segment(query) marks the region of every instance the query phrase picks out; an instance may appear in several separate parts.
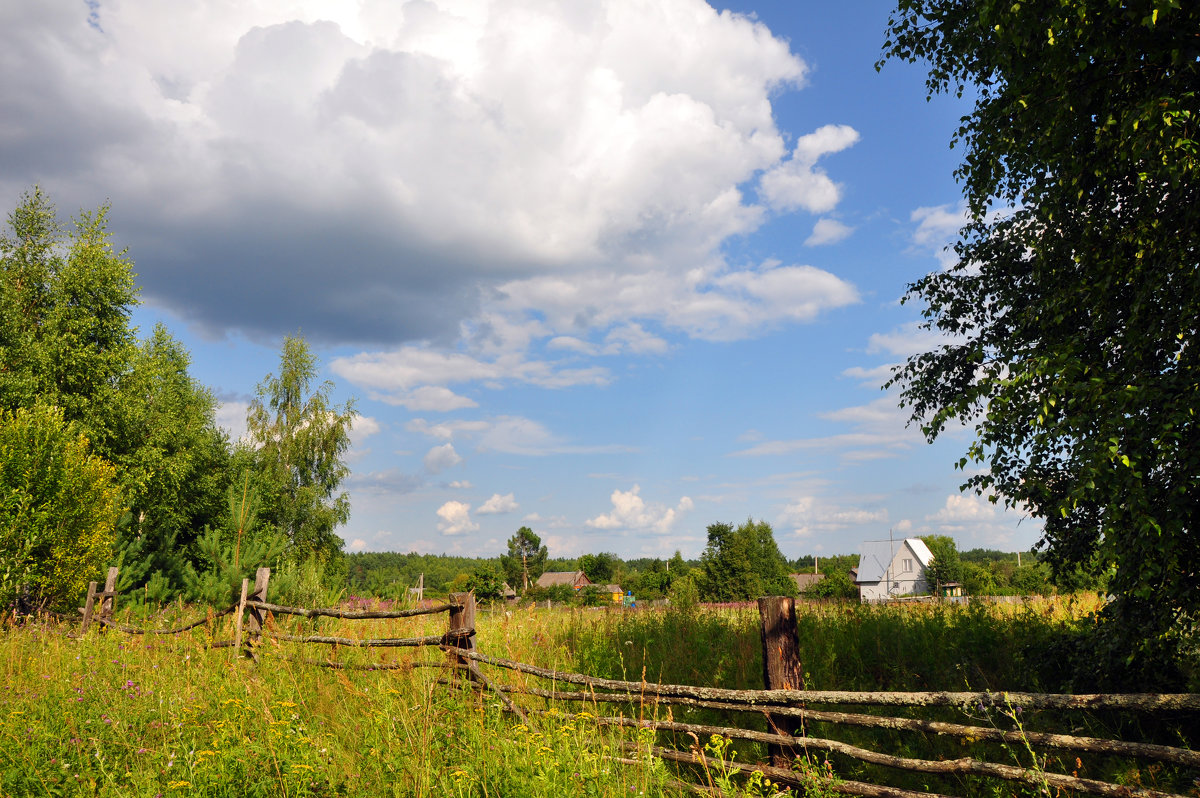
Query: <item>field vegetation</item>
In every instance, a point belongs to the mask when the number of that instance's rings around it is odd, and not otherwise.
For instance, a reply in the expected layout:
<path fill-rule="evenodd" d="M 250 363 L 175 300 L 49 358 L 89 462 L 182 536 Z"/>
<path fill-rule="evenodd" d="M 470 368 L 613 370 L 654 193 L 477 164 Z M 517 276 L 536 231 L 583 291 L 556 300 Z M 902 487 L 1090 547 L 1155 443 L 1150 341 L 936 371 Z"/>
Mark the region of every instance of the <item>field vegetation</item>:
<path fill-rule="evenodd" d="M 617 714 L 765 728 L 761 720 L 677 707 L 552 703 L 526 696 L 519 702 L 533 710 L 526 723 L 504 711 L 498 699 L 447 685 L 443 669 L 403 665 L 443 660 L 438 650 L 340 648 L 330 655 L 340 663 L 402 665 L 390 671 L 331 670 L 297 660 L 325 659 L 331 652 L 273 643 L 260 646 L 257 664 L 226 649 L 212 649 L 205 628 L 176 637 L 90 631 L 83 640 L 67 636 L 72 627 L 52 623 L 9 627 L 0 639 L 0 791 L 4 795 L 303 795 L 606 796 L 687 794 L 674 778 L 701 784 L 733 783 L 746 795 L 773 795 L 772 786 L 729 780 L 719 768 L 684 770 L 617 747 L 655 742 L 655 734 L 597 726 L 595 718 Z M 1097 599 L 1071 597 L 1004 605 L 865 606 L 834 603 L 801 604 L 799 627 L 806 684 L 810 689 L 1059 691 L 1091 689 L 1060 655 L 1087 624 Z M 570 608 L 481 608 L 477 621 L 479 650 L 491 655 L 604 677 L 750 689 L 763 686 L 756 610 L 716 609 L 684 603 L 667 610 L 625 612 Z M 1049 757 L 1016 746 L 987 748 L 910 732 L 840 729 L 816 723 L 807 732 L 905 756 L 937 759 L 976 754 L 997 761 L 1186 792 L 1195 773 L 1099 757 Z M 1062 714 L 1010 711 L 939 710 L 924 717 L 977 725 L 1097 733 L 1179 745 L 1194 745 L 1194 724 L 1111 716 Z M 1014 794 L 1013 787 L 969 778 L 914 776 L 814 753 L 806 766 L 835 776 L 961 795 Z M 398 621 L 302 621 L 304 630 L 342 636 L 412 636 L 444 632 L 444 615 Z M 755 745 L 661 735 L 657 741 L 686 749 L 698 743 L 730 761 L 761 761 L 766 753 Z M 146 618 L 138 606 L 126 610 L 127 622 L 158 627 L 199 610 L 176 605 Z M 487 671 L 497 681 L 521 687 L 527 679 L 507 671 Z M 229 629 L 216 622 L 214 637 L 229 637 Z M 1032 787 L 1016 794 L 1045 794 Z"/>

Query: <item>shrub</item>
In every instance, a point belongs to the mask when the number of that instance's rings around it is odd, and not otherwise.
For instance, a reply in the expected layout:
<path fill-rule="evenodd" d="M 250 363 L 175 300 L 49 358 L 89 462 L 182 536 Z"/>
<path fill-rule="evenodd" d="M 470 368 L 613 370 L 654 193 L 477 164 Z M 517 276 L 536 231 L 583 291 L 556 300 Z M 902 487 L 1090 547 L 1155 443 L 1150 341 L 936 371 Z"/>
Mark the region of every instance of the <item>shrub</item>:
<path fill-rule="evenodd" d="M 60 607 L 78 598 L 88 582 L 111 557 L 117 521 L 123 512 L 120 490 L 115 480 L 115 467 L 89 452 L 89 441 L 66 422 L 59 407 L 40 406 L 0 412 L 0 605 L 11 606 L 19 599 L 35 606 Z"/>

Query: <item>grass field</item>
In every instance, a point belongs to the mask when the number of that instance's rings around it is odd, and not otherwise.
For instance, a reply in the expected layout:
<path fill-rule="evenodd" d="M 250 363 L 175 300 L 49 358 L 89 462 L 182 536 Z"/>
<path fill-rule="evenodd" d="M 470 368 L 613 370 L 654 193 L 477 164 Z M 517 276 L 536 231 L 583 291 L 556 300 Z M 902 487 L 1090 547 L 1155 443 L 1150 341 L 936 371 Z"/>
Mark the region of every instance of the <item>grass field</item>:
<path fill-rule="evenodd" d="M 499 701 L 440 683 L 446 671 L 424 667 L 387 671 L 330 670 L 287 659 L 326 657 L 329 647 L 262 646 L 257 664 L 228 649 L 211 649 L 204 628 L 172 638 L 92 631 L 83 639 L 71 639 L 68 626 L 8 626 L 0 637 L 0 785 L 3 795 L 426 796 L 683 796 L 666 765 L 637 755 L 635 764 L 616 763 L 618 732 L 599 727 L 588 717 L 565 718 L 580 707 L 549 707 L 558 714 L 531 716 L 527 725 L 502 712 Z M 808 687 L 818 689 L 946 689 L 1041 690 L 1050 688 L 1034 661 L 1041 645 L 1081 623 L 1087 604 L 1059 601 L 982 608 L 802 606 L 799 624 Z M 762 687 L 756 611 L 696 609 L 688 611 L 481 610 L 477 620 L 479 650 L 539 665 L 612 677 L 740 688 Z M 347 636 L 413 636 L 443 632 L 444 615 L 398 621 L 304 623 L 304 630 Z M 954 742 L 855 731 L 855 739 L 911 756 L 964 755 Z M 1088 775 L 1175 787 L 1187 774 L 1098 760 L 1079 764 Z M 441 661 L 435 649 L 340 649 L 335 656 L 346 663 Z M 1180 743 L 1178 728 L 1133 726 L 1114 718 L 1089 718 L 1086 723 L 1120 727 L 1117 731 Z M 975 780 L 932 785 L 952 794 L 991 794 L 995 787 Z M 873 775 L 851 762 L 833 759 L 830 765 L 847 778 Z M 521 683 L 516 673 L 488 671 L 504 682 Z M 170 625 L 172 617 L 146 619 L 153 626 Z M 615 713 L 616 709 L 591 706 L 586 714 Z M 1031 727 L 1058 720 L 1030 717 Z M 638 733 L 627 730 L 620 739 L 636 742 Z M 759 752 L 742 747 L 739 761 Z"/>

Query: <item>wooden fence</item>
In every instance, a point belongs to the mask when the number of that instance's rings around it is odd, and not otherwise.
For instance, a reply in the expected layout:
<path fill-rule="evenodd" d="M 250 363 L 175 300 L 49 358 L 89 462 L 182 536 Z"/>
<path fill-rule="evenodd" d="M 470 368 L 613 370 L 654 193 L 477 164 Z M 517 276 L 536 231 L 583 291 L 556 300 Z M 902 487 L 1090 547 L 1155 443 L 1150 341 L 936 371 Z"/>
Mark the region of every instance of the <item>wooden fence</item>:
<path fill-rule="evenodd" d="M 812 723 L 952 738 L 977 751 L 988 744 L 1014 747 L 1033 755 L 1040 750 L 1119 757 L 1174 765 L 1200 775 L 1200 752 L 1178 746 L 1024 729 L 1018 721 L 1021 711 L 1091 712 L 1163 714 L 1189 718 L 1193 729 L 1200 718 L 1200 694 L 1108 694 L 1086 695 L 979 692 L 863 692 L 806 690 L 803 682 L 794 600 L 778 596 L 758 599 L 765 690 L 742 690 L 609 679 L 555 670 L 488 655 L 475 649 L 475 597 L 469 593 L 452 593 L 447 604 L 408 610 L 353 610 L 288 607 L 267 602 L 270 569 L 258 570 L 253 587 L 244 579 L 238 602 L 197 622 L 173 629 L 138 629 L 113 622 L 116 572 L 113 568 L 102 591 L 92 582 L 82 614 L 84 631 L 91 622 L 132 634 L 176 634 L 236 612 L 234 639 L 214 642 L 213 647 L 233 647 L 252 659 L 263 636 L 278 642 L 354 647 L 437 647 L 446 653 L 445 661 L 421 663 L 465 673 L 471 685 L 496 697 L 507 710 L 521 717 L 550 713 L 570 719 L 580 715 L 558 707 L 615 705 L 635 707 L 636 717 L 588 712 L 586 717 L 601 726 L 647 729 L 657 732 L 649 754 L 682 765 L 681 775 L 717 767 L 744 773 L 759 771 L 777 784 L 854 795 L 905 798 L 947 798 L 940 794 L 828 777 L 810 767 L 796 769 L 795 764 L 831 755 L 858 762 L 920 774 L 984 777 L 1030 786 L 1050 796 L 1070 792 L 1118 798 L 1184 798 L 1148 787 L 1118 784 L 970 756 L 926 760 L 901 756 L 810 734 Z M 271 616 L 328 617 L 346 620 L 393 619 L 446 612 L 450 618 L 442 635 L 406 638 L 363 638 L 284 634 L 266 621 Z M 924 718 L 842 710 L 847 707 L 895 712 L 897 708 L 994 711 L 1015 721 L 1011 729 Z M 698 740 L 712 735 L 764 745 L 768 763 L 713 762 Z M 683 723 L 672 718 L 673 707 L 714 711 L 745 719 L 738 725 Z M 548 688 L 498 682 L 484 674 L 480 665 L 550 681 Z M 407 664 L 350 665 L 326 659 L 286 658 L 321 667 L 379 670 L 411 667 Z M 536 699 L 540 706 L 518 705 L 512 696 Z M 700 793 L 713 789 L 678 781 Z"/>

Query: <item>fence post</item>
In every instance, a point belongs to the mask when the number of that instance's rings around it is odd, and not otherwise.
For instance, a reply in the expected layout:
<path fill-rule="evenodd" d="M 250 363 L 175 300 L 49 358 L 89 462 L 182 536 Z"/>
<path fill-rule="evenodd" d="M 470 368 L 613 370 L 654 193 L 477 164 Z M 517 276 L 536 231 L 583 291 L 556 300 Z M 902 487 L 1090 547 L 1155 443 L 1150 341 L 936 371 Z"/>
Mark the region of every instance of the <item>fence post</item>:
<path fill-rule="evenodd" d="M 99 618 L 111 619 L 115 608 L 116 583 L 119 570 L 116 566 L 109 568 L 107 573 L 102 601 L 99 613 Z"/>
<path fill-rule="evenodd" d="M 444 639 L 445 643 L 456 648 L 471 651 L 475 651 L 475 626 L 476 606 L 473 592 L 449 594 L 449 599 L 452 606 L 449 613 L 448 630 Z M 471 665 L 470 661 L 452 650 L 448 654 L 448 661 L 451 666 Z"/>
<path fill-rule="evenodd" d="M 249 636 L 247 640 L 247 656 L 253 657 L 252 642 L 260 636 L 264 625 L 264 613 L 256 607 L 248 607 L 249 615 L 247 629 Z M 262 567 L 257 569 L 253 591 L 247 596 L 247 600 L 266 602 L 270 573 L 270 568 Z"/>
<path fill-rule="evenodd" d="M 81 628 L 81 634 L 88 630 L 92 617 L 94 611 L 95 597 L 97 590 L 97 582 L 91 581 L 89 585 L 86 601 L 83 610 L 83 618 Z"/>
<path fill-rule="evenodd" d="M 757 600 L 760 615 L 764 681 L 766 689 L 802 690 L 805 686 L 802 664 L 800 660 L 796 613 L 794 598 L 778 597 L 762 597 Z M 767 715 L 769 730 L 792 736 L 803 727 L 797 719 Z M 791 768 L 792 756 L 787 747 L 776 745 L 768 745 L 768 753 L 775 767 Z"/>
<path fill-rule="evenodd" d="M 245 610 L 249 587 L 249 578 L 242 580 L 239 603 L 237 608 L 235 626 L 234 657 L 236 660 L 237 652 L 241 651 L 242 645 L 242 635 L 244 614 Z"/>

